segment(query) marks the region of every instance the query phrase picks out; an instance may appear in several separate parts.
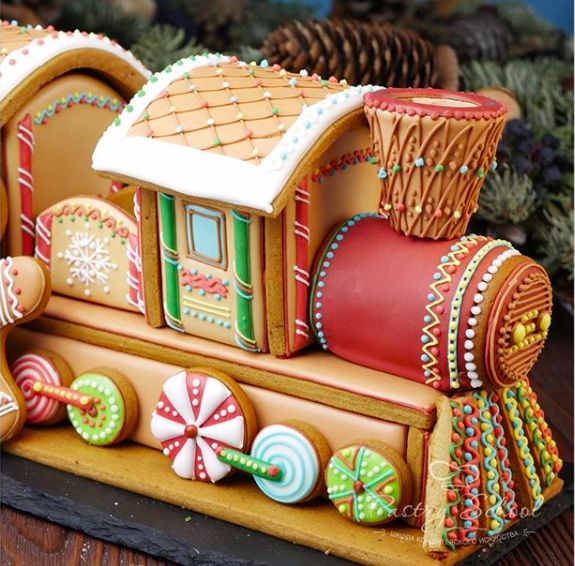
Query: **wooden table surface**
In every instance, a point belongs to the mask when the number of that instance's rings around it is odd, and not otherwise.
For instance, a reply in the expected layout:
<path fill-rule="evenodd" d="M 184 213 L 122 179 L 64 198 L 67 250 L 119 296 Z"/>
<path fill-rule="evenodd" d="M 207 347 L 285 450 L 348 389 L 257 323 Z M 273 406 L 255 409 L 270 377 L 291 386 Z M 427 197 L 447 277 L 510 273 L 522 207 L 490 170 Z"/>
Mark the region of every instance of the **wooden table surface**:
<path fill-rule="evenodd" d="M 3 506 L 0 512 L 1 535 L 0 540 L 0 566 L 21 566 L 25 565 L 46 566 L 83 565 L 111 565 L 164 566 L 170 563 L 131 550 L 120 547 Z M 553 325 L 547 345 L 530 378 L 554 434 L 562 458 L 567 462 L 573 462 L 573 318 L 559 306 L 555 309 Z M 573 564 L 573 511 L 571 507 L 545 527 L 529 537 L 518 547 L 506 555 L 498 564 L 513 566 L 532 564 L 545 564 L 560 566 Z"/>

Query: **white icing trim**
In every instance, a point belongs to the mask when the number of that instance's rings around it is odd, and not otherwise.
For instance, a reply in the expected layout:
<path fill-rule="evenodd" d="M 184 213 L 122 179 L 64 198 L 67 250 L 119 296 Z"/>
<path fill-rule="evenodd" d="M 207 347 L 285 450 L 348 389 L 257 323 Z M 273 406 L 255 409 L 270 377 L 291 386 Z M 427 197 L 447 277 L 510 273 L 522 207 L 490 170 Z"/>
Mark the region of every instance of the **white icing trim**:
<path fill-rule="evenodd" d="M 158 186 L 183 195 L 209 199 L 262 211 L 268 213 L 274 212 L 272 204 L 301 160 L 312 148 L 319 136 L 341 117 L 363 106 L 363 94 L 384 87 L 352 87 L 327 97 L 323 100 L 305 108 L 295 122 L 285 133 L 278 145 L 257 165 L 234 158 L 144 137 L 127 136 L 128 131 L 152 101 L 172 83 L 185 73 L 199 67 L 229 62 L 229 57 L 217 55 L 207 55 L 183 59 L 154 76 L 132 99 L 119 118 L 119 125 L 111 125 L 97 144 L 93 157 L 93 168 L 98 171 L 114 173 Z"/>
<path fill-rule="evenodd" d="M 7 97 L 11 91 L 30 75 L 55 57 L 63 53 L 80 49 L 93 49 L 106 52 L 121 59 L 130 65 L 146 79 L 150 77 L 150 73 L 134 55 L 107 37 L 92 33 L 84 34 L 77 30 L 69 34 L 62 31 L 53 36 L 48 30 L 45 37 L 39 38 L 30 38 L 30 42 L 22 47 L 7 54 L 0 65 L 0 101 Z M 43 29 L 37 26 L 34 30 Z"/>

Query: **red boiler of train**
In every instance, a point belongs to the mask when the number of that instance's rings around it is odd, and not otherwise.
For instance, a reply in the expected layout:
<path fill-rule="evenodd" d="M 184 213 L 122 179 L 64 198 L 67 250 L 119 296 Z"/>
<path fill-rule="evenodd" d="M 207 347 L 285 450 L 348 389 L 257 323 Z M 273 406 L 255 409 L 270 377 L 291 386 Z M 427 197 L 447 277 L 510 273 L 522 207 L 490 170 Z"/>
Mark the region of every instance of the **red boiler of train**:
<path fill-rule="evenodd" d="M 317 259 L 311 295 L 310 315 L 317 338 L 324 349 L 353 362 L 427 384 L 444 391 L 455 389 L 496 388 L 512 385 L 530 371 L 544 344 L 551 320 L 552 292 L 550 282 L 545 270 L 529 258 L 522 255 L 506 241 L 473 235 L 447 240 L 432 240 L 405 236 L 391 228 L 387 219 L 381 216 L 359 215 L 345 222 L 329 237 Z"/>

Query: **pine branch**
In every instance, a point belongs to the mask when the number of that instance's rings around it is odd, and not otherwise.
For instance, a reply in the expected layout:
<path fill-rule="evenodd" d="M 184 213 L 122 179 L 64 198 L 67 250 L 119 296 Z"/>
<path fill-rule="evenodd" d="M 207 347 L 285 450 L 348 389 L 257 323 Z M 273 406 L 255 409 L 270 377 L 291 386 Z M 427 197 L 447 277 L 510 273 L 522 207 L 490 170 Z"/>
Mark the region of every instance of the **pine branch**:
<path fill-rule="evenodd" d="M 574 248 L 573 241 L 574 220 L 573 201 L 567 206 L 557 204 L 549 200 L 542 209 L 534 225 L 534 233 L 537 251 L 541 257 L 541 261 L 550 273 L 555 273 L 560 270 L 565 271 L 569 280 L 573 281 L 574 274 L 573 257 Z"/>
<path fill-rule="evenodd" d="M 74 0 L 63 5 L 59 18 L 54 24 L 58 29 L 71 30 L 78 29 L 85 31 L 105 34 L 124 46 L 128 46 L 137 40 L 147 24 L 144 19 L 136 15 L 127 13 L 120 7 L 101 0 Z"/>
<path fill-rule="evenodd" d="M 184 57 L 205 52 L 207 50 L 202 46 L 197 44 L 194 38 L 186 43 L 184 30 L 175 28 L 169 25 L 154 25 L 141 34 L 137 42 L 131 46 L 132 53 L 137 57 L 152 71 L 159 71 L 178 60 Z"/>
<path fill-rule="evenodd" d="M 488 175 L 479 195 L 479 205 L 478 216 L 491 223 L 499 225 L 508 223 L 517 224 L 528 219 L 535 209 L 536 203 L 536 194 L 533 189 L 532 179 L 525 175 L 519 175 L 511 167 L 506 167 L 503 171 Z"/>

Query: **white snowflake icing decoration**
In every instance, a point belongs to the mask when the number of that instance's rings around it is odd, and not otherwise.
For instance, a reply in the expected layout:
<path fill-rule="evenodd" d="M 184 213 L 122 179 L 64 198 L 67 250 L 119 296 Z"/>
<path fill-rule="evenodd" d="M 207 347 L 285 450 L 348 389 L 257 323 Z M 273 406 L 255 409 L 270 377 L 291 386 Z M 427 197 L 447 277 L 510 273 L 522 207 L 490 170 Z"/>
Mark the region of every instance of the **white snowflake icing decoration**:
<path fill-rule="evenodd" d="M 71 287 L 76 281 L 86 287 L 84 294 L 89 297 L 91 293 L 90 286 L 95 285 L 100 286 L 105 293 L 111 292 L 108 286 L 111 271 L 116 270 L 118 265 L 112 262 L 108 248 L 110 242 L 109 238 L 99 238 L 91 234 L 67 230 L 66 235 L 71 239 L 66 250 L 57 254 L 58 258 L 64 260 L 69 267 L 70 276 L 66 281 Z"/>

